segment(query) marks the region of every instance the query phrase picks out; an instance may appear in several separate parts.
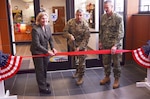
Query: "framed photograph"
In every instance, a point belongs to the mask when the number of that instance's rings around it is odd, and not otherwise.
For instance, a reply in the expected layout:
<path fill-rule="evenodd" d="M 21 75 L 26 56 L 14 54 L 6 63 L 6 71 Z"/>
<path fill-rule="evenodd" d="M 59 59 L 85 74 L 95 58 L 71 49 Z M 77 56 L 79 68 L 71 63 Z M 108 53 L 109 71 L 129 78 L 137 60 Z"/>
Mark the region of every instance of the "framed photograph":
<path fill-rule="evenodd" d="M 15 23 L 19 23 L 23 22 L 22 11 L 23 10 L 14 10 L 12 11 L 13 17 L 13 22 Z M 15 5 L 15 7 L 16 7 L 16 6 Z"/>

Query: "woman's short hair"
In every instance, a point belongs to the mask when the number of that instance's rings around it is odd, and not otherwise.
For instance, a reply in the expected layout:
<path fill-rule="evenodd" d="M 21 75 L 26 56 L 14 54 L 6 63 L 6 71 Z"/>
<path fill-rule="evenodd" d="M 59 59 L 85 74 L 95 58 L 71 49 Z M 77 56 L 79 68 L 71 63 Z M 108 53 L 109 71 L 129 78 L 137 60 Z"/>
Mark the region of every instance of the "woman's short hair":
<path fill-rule="evenodd" d="M 41 18 L 45 15 L 48 17 L 49 17 L 47 13 L 45 12 L 41 12 L 37 15 L 36 20 L 36 24 L 39 25 L 41 23 L 39 23 Z"/>

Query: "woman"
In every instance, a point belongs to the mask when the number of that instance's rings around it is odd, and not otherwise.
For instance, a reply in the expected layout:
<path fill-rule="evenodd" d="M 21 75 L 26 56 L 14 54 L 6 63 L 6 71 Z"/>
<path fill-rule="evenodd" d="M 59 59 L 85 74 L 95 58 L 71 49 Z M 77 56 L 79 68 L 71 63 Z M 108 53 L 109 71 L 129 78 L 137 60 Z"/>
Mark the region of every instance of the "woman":
<path fill-rule="evenodd" d="M 33 27 L 32 32 L 32 41 L 30 50 L 31 50 L 32 55 L 46 54 L 53 55 L 57 52 L 55 48 L 54 47 L 53 43 L 52 36 L 51 32 L 50 27 L 48 24 L 48 14 L 45 12 L 41 12 L 37 15 L 36 20 L 36 25 Z M 35 68 L 36 78 L 38 85 L 40 93 L 50 94 L 51 92 L 49 88 L 50 85 L 46 82 L 47 74 L 47 69 L 49 58 L 49 56 L 45 56 L 41 57 L 33 57 L 33 60 Z M 48 42 L 50 45 L 51 51 L 48 50 Z"/>

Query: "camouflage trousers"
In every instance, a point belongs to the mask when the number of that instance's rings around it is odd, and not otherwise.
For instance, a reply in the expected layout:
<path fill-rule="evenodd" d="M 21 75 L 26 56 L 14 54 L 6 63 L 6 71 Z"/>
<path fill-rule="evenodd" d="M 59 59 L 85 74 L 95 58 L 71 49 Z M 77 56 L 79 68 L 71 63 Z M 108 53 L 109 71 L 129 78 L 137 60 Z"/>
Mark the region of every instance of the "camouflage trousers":
<path fill-rule="evenodd" d="M 78 73 L 78 77 L 83 77 L 85 71 L 86 65 L 85 66 L 86 57 L 88 56 L 84 55 L 76 55 L 78 56 L 73 56 L 71 57 L 71 61 L 73 66 L 71 67 L 76 68 L 76 73 Z M 76 42 L 68 40 L 68 44 L 70 47 L 70 51 L 75 51 L 75 49 L 79 46 L 75 45 L 79 43 Z M 81 51 L 87 50 L 85 48 L 81 50 L 80 48 L 80 52 Z"/>
<path fill-rule="evenodd" d="M 107 75 L 108 77 L 111 73 L 111 68 L 113 68 L 114 77 L 117 78 L 119 78 L 121 73 L 120 57 L 120 54 L 112 54 L 114 55 L 110 54 L 104 54 L 103 56 L 102 54 L 104 69 L 106 77 Z M 113 62 L 113 67 L 112 65 Z"/>
<path fill-rule="evenodd" d="M 80 55 L 78 56 L 74 56 L 74 61 L 73 59 L 74 63 L 74 67 L 76 68 L 76 74 L 77 72 L 79 77 L 83 77 L 85 70 L 86 66 L 85 63 L 86 59 L 85 61 L 86 57 L 85 55 Z"/>

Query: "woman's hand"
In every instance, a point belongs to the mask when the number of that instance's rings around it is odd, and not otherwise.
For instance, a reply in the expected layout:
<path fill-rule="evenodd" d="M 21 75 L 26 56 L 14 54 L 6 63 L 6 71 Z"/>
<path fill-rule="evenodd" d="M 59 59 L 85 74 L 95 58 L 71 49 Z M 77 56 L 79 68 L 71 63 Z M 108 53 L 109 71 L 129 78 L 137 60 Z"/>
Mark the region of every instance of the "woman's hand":
<path fill-rule="evenodd" d="M 50 56 L 54 56 L 55 55 L 53 51 L 48 51 L 48 53 Z"/>
<path fill-rule="evenodd" d="M 57 52 L 57 51 L 54 47 L 53 50 L 52 50 L 55 55 Z"/>

